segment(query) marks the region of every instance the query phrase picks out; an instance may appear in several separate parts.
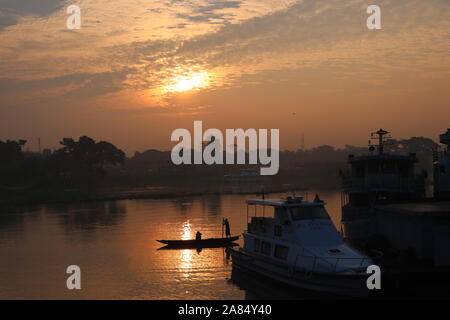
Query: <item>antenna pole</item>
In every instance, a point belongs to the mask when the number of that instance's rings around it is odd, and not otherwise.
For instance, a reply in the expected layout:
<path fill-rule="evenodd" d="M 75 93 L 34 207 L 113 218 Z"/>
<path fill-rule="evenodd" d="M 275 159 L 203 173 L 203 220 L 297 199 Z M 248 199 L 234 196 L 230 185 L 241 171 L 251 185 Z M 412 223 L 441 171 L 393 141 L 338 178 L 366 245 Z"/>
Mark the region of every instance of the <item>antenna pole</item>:
<path fill-rule="evenodd" d="M 381 132 L 379 132 L 379 153 L 380 155 L 383 154 L 383 134 L 382 136 Z"/>
<path fill-rule="evenodd" d="M 385 135 L 389 134 L 389 132 L 385 130 L 381 129 L 378 130 L 378 131 L 371 134 L 371 139 L 376 139 L 373 137 L 375 133 L 378 137 L 378 147 L 379 155 L 381 155 L 384 153 L 384 149 Z"/>

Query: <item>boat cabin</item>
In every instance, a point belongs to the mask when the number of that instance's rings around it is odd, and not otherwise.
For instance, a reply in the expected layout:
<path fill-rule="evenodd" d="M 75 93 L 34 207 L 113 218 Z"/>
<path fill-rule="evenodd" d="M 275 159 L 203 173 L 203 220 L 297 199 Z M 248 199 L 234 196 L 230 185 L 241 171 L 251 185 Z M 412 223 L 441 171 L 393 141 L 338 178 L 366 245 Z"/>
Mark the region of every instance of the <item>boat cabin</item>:
<path fill-rule="evenodd" d="M 388 154 L 384 152 L 386 141 L 386 136 L 389 132 L 381 129 L 371 135 L 376 135 L 379 142 L 377 147 L 370 145 L 368 154 L 359 156 L 355 156 L 351 154 L 348 157 L 349 170 L 346 174 L 341 172 L 343 192 L 342 204 L 352 203 L 358 206 L 368 205 L 370 203 L 382 201 L 395 201 L 422 198 L 425 196 L 425 190 L 424 177 L 416 176 L 415 171 L 415 165 L 418 161 L 416 154 L 412 153 L 408 155 Z"/>
<path fill-rule="evenodd" d="M 302 197 L 288 198 L 281 200 L 247 200 L 247 233 L 272 239 L 294 242 L 300 241 L 305 244 L 314 243 L 326 245 L 331 243 L 335 244 L 341 242 L 340 237 L 325 207 L 325 203 L 320 200 L 310 202 L 304 201 Z"/>
<path fill-rule="evenodd" d="M 332 272 L 339 270 L 345 270 L 351 267 L 360 268 L 368 259 L 346 245 L 333 223 L 325 207 L 325 203 L 317 198 L 312 202 L 304 201 L 302 197 L 290 197 L 281 200 L 247 200 L 247 230 L 244 234 L 244 251 L 263 259 L 268 259 L 280 263 L 287 263 L 293 265 L 297 268 L 312 270 L 317 268 Z"/>
<path fill-rule="evenodd" d="M 267 233 L 268 229 L 273 229 L 274 236 L 282 236 L 283 227 L 291 227 L 295 222 L 303 220 L 321 219 L 330 220 L 330 218 L 324 206 L 324 202 L 319 200 L 315 202 L 304 202 L 302 197 L 297 197 L 293 198 L 289 197 L 285 200 L 250 200 L 246 201 L 247 205 L 247 216 L 248 232 L 257 233 Z"/>

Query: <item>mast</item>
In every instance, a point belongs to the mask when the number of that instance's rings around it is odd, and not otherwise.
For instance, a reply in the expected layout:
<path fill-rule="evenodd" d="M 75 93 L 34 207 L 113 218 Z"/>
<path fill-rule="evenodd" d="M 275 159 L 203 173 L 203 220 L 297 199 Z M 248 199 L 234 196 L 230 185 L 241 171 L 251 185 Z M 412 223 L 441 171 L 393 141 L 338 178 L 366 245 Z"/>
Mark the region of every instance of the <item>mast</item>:
<path fill-rule="evenodd" d="M 385 154 L 384 153 L 384 148 L 386 140 L 387 139 L 392 137 L 388 136 L 387 136 L 390 132 L 387 131 L 380 128 L 378 131 L 371 133 L 371 140 L 377 139 L 378 141 L 378 149 L 379 155 Z"/>

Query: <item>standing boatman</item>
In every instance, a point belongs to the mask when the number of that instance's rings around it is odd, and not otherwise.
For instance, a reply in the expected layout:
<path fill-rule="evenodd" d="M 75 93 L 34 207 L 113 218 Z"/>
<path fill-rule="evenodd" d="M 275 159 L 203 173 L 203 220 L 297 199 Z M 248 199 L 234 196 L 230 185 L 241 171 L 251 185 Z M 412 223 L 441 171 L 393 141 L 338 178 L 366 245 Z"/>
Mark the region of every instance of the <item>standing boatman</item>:
<path fill-rule="evenodd" d="M 223 225 L 225 226 L 225 233 L 226 237 L 231 237 L 230 226 L 227 218 L 226 217 L 223 221 Z"/>

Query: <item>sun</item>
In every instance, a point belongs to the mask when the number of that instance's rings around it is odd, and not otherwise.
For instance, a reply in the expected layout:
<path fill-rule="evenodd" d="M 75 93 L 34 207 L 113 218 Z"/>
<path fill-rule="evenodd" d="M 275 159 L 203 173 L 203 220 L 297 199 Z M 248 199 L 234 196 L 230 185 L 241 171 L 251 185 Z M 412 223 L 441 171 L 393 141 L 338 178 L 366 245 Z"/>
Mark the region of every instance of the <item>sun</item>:
<path fill-rule="evenodd" d="M 169 84 L 164 87 L 168 92 L 183 92 L 201 88 L 208 86 L 209 82 L 209 75 L 206 73 L 193 73 L 188 75 L 183 75 L 172 78 L 169 82 Z"/>

